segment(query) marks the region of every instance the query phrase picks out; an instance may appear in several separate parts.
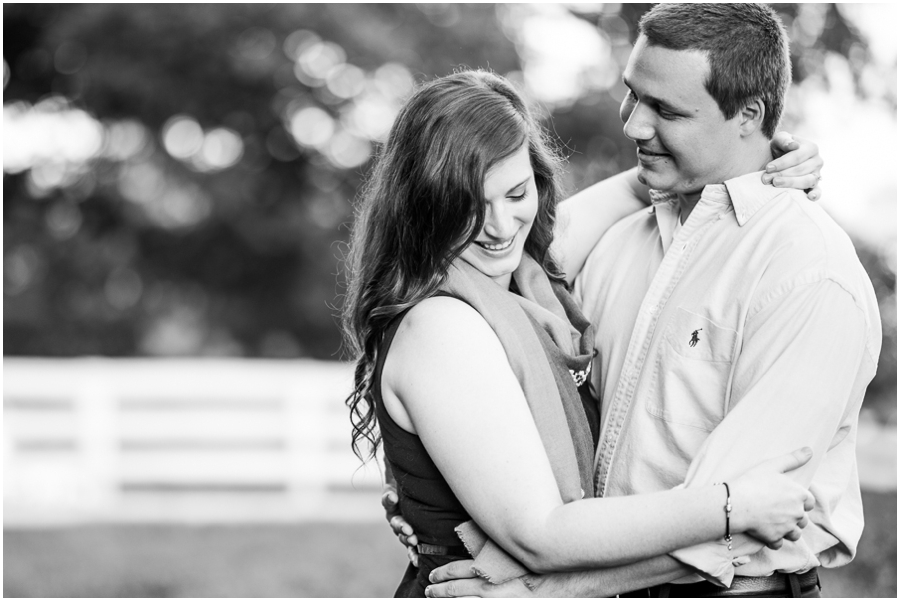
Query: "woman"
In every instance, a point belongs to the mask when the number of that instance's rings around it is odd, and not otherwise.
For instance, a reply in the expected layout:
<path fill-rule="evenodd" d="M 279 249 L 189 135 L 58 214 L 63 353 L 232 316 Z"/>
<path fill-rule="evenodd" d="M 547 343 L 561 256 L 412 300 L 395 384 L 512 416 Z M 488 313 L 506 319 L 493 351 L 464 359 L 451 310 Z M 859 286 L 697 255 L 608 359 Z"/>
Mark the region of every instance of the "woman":
<path fill-rule="evenodd" d="M 354 416 L 354 449 L 360 437 L 378 445 L 374 425 L 378 423 L 386 457 L 396 479 L 404 516 L 417 533 L 422 555 L 418 571 L 410 567 L 396 595 L 422 597 L 432 568 L 484 549 L 471 547 L 479 533 L 470 523 L 459 532 L 471 545 L 460 547 L 456 527 L 471 520 L 529 571 L 540 572 L 607 566 L 651 557 L 723 536 L 725 485 L 611 499 L 591 499 L 591 462 L 599 424 L 596 401 L 590 398 L 586 382 L 592 355 L 590 328 L 566 292 L 566 279 L 551 251 L 559 191 L 558 163 L 520 97 L 504 79 L 485 72 L 461 72 L 421 87 L 401 110 L 364 193 L 353 235 L 344 323 L 348 343 L 358 355 L 355 390 L 347 401 Z M 801 466 L 809 457 L 796 454 L 761 465 L 729 483 L 735 501 L 729 524 L 732 532 L 747 532 L 770 544 L 799 538 L 812 497 L 780 472 Z M 574 213 L 578 238 L 567 243 L 565 264 L 571 278 L 611 220 L 592 217 L 589 224 Z M 626 198 L 611 213 L 637 209 Z M 607 189 L 613 193 L 622 183 L 621 175 Z"/>

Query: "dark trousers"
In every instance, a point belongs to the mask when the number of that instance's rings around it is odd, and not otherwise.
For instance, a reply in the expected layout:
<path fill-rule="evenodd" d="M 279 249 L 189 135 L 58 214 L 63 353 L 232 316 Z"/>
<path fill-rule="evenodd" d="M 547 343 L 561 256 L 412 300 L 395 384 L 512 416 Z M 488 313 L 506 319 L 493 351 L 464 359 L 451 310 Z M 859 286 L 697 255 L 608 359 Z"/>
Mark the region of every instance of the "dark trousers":
<path fill-rule="evenodd" d="M 812 570 L 805 574 L 775 574 L 766 578 L 743 578 L 737 575 L 730 589 L 721 588 L 707 581 L 689 584 L 664 584 L 623 594 L 619 597 L 661 597 L 684 598 L 711 597 L 802 597 L 821 598 L 821 587 L 816 571 Z"/>

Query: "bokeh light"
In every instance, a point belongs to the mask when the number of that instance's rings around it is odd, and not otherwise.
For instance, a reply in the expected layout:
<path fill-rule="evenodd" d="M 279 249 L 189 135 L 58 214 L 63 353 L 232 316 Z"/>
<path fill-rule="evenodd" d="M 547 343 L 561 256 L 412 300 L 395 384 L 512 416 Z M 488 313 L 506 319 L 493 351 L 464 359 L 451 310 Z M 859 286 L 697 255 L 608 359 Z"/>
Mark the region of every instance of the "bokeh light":
<path fill-rule="evenodd" d="M 237 163 L 243 154 L 243 144 L 240 136 L 232 130 L 225 128 L 215 128 L 205 134 L 201 148 L 198 154 L 198 163 L 203 170 L 218 170 L 225 169 Z"/>
<path fill-rule="evenodd" d="M 168 120 L 164 126 L 162 136 L 164 146 L 169 154 L 177 159 L 184 160 L 188 159 L 201 149 L 204 141 L 203 130 L 197 121 L 190 117 L 182 115 L 177 115 Z"/>
<path fill-rule="evenodd" d="M 332 42 L 324 41 L 315 41 L 302 49 L 297 58 L 295 74 L 302 83 L 317 87 L 323 85 L 328 74 L 332 69 L 346 61 L 346 54 L 341 46 Z"/>
<path fill-rule="evenodd" d="M 344 169 L 353 168 L 363 164 L 369 159 L 372 150 L 371 145 L 368 140 L 359 137 L 347 131 L 340 131 L 329 140 L 327 156 L 335 166 Z"/>
<path fill-rule="evenodd" d="M 326 83 L 328 90 L 336 96 L 343 99 L 347 99 L 355 97 L 363 91 L 365 87 L 365 74 L 362 69 L 350 64 L 341 64 L 332 68 L 326 77 Z"/>
<path fill-rule="evenodd" d="M 567 8 L 561 5 L 500 5 L 498 9 L 498 16 L 508 34 L 518 46 L 523 60 L 524 81 L 530 96 L 549 106 L 568 106 L 587 94 L 610 88 L 618 80 L 619 72 L 611 57 L 611 48 L 607 39 L 598 28 L 572 14 Z"/>
<path fill-rule="evenodd" d="M 51 170 L 61 170 L 65 173 L 77 169 L 99 153 L 103 146 L 104 134 L 101 124 L 83 110 L 70 107 L 65 97 L 51 96 L 32 106 L 28 102 L 20 101 L 3 104 L 3 167 L 5 172 L 16 173 L 38 166 L 56 164 Z M 48 175 L 43 181 L 55 181 L 57 185 L 68 180 L 63 176 Z"/>
<path fill-rule="evenodd" d="M 321 148 L 325 146 L 331 138 L 335 130 L 335 123 L 331 116 L 321 108 L 315 107 L 306 107 L 295 112 L 290 118 L 290 131 L 296 141 L 304 147 Z"/>
<path fill-rule="evenodd" d="M 104 156 L 116 161 L 125 161 L 138 155 L 150 144 L 150 135 L 146 127 L 135 119 L 120 120 L 106 124 L 106 145 L 103 152 Z"/>

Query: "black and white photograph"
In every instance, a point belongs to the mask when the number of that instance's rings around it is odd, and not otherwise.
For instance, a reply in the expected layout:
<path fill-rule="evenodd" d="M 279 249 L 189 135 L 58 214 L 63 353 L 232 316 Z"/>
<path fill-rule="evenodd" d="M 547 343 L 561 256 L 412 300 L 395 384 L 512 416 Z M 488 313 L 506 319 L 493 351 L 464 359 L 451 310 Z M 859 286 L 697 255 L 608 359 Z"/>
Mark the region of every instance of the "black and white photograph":
<path fill-rule="evenodd" d="M 897 598 L 897 5 L 885 3 L 676 3 L 3 4 L 3 596 L 8 598 L 765 597 Z"/>

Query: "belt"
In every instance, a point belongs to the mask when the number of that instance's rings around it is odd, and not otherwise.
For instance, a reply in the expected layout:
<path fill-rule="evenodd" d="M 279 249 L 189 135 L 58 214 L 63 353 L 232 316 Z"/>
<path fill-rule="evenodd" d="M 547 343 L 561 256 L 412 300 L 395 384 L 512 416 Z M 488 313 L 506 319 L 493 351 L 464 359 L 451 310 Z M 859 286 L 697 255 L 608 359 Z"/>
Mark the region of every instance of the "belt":
<path fill-rule="evenodd" d="M 763 594 L 785 593 L 787 596 L 798 597 L 819 586 L 818 571 L 814 568 L 804 574 L 789 574 L 777 573 L 767 577 L 751 577 L 735 576 L 730 588 L 724 588 L 707 581 L 687 584 L 673 584 L 669 583 L 635 591 L 621 595 L 623 597 L 675 597 L 679 598 L 706 597 L 753 596 Z"/>
<path fill-rule="evenodd" d="M 417 546 L 417 553 L 424 555 L 451 556 L 462 557 L 466 558 L 471 557 L 465 546 L 461 545 L 455 546 L 449 546 L 420 543 Z"/>

